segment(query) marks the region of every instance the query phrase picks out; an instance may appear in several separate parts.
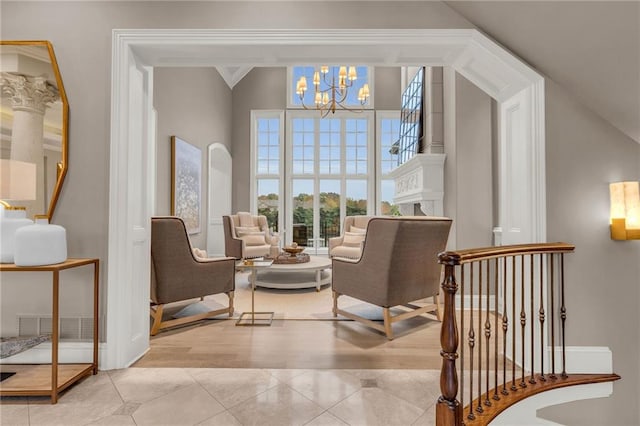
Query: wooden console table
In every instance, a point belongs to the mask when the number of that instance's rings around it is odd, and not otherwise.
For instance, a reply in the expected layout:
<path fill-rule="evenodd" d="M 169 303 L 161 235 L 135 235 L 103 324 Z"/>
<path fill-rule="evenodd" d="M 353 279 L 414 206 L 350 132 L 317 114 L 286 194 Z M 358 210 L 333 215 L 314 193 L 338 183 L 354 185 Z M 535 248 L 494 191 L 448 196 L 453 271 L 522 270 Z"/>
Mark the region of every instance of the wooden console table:
<path fill-rule="evenodd" d="M 35 365 L 1 364 L 0 371 L 15 372 L 16 374 L 0 382 L 0 396 L 50 396 L 52 405 L 57 403 L 59 393 L 76 382 L 92 373 L 97 375 L 98 369 L 98 317 L 99 281 L 99 259 L 91 258 L 71 258 L 60 264 L 28 267 L 20 267 L 13 264 L 0 264 L 0 272 L 52 272 L 53 281 L 52 292 L 52 351 L 50 368 L 48 364 Z M 59 364 L 58 358 L 59 344 L 59 271 L 94 264 L 94 288 L 93 307 L 94 313 L 93 336 L 93 362 L 87 363 Z M 50 375 L 46 373 L 50 370 Z"/>

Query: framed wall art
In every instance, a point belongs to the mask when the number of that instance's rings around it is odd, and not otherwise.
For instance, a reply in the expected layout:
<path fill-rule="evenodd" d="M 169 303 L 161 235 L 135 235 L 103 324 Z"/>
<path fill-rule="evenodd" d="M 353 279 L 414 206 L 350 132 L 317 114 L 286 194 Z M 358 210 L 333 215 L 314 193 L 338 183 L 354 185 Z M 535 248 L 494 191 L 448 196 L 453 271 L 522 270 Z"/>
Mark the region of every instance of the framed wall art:
<path fill-rule="evenodd" d="M 189 234 L 194 234 L 201 231 L 201 192 L 202 170 L 202 154 L 201 149 L 183 140 L 176 136 L 171 136 L 171 215 L 179 217 L 183 219 Z"/>

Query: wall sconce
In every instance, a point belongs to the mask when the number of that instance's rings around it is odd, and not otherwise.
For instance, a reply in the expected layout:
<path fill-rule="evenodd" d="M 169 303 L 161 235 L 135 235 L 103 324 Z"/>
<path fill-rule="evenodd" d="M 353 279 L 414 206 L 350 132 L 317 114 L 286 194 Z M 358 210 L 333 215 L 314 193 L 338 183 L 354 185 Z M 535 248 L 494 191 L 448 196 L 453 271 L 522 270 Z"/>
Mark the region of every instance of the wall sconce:
<path fill-rule="evenodd" d="M 611 203 L 610 220 L 611 238 L 614 240 L 640 240 L 640 182 L 618 182 L 610 184 L 610 199 Z"/>

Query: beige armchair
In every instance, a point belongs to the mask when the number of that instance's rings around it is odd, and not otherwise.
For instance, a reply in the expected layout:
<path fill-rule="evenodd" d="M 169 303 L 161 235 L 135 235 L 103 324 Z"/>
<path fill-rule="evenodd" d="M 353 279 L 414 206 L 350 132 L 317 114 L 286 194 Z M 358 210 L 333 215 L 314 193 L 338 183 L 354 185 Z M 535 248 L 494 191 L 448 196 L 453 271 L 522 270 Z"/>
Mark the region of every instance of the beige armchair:
<path fill-rule="evenodd" d="M 221 258 L 200 258 L 196 256 L 191 246 L 183 220 L 178 217 L 152 217 L 151 222 L 151 316 L 153 320 L 150 334 L 155 335 L 162 329 L 179 325 L 226 313 L 231 317 L 234 311 L 233 304 L 235 285 L 235 259 L 229 257 Z M 163 310 L 165 304 L 197 298 L 220 293 L 225 293 L 229 298 L 229 306 L 221 309 L 199 313 L 191 316 L 163 321 Z"/>
<path fill-rule="evenodd" d="M 374 216 L 355 215 L 357 216 L 346 216 L 344 222 L 341 236 L 329 239 L 329 253 L 330 257 L 339 257 L 357 259 L 360 257 L 365 236 L 368 223 Z"/>
<path fill-rule="evenodd" d="M 279 236 L 271 234 L 265 215 L 251 215 L 248 213 L 240 212 L 235 215 L 223 216 L 223 224 L 225 236 L 225 255 L 238 259 L 245 258 L 251 258 L 264 256 L 277 257 L 280 251 L 279 244 Z"/>
<path fill-rule="evenodd" d="M 389 340 L 393 339 L 392 323 L 436 310 L 437 319 L 440 320 L 440 310 L 439 299 L 441 268 L 437 260 L 437 254 L 445 250 L 452 219 L 421 216 L 419 217 L 374 217 L 369 222 L 361 257 L 357 260 L 334 257 L 332 263 L 333 316 L 341 315 L 358 321 L 384 332 Z M 343 294 L 382 307 L 383 312 L 384 326 L 378 323 L 338 308 L 338 299 Z M 410 310 L 392 317 L 390 308 L 402 306 Z M 421 306 L 412 303 L 432 296 L 434 303 Z"/>

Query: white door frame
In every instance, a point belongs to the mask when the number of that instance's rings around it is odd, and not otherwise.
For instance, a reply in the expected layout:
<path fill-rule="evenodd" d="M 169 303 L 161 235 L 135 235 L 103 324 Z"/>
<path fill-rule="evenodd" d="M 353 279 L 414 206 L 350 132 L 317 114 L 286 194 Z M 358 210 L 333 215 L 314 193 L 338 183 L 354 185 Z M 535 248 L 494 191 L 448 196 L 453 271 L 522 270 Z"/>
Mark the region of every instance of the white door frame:
<path fill-rule="evenodd" d="M 144 29 L 117 30 L 113 32 L 112 46 L 111 138 L 109 216 L 109 247 L 107 293 L 107 333 L 101 360 L 101 369 L 123 368 L 135 361 L 144 351 L 131 351 L 131 340 L 145 324 L 132 324 L 130 315 L 137 312 L 146 315 L 148 308 L 148 282 L 137 281 L 149 270 L 149 254 L 141 262 L 130 255 L 135 246 L 147 244 L 150 236 L 149 217 L 146 224 L 137 222 L 140 213 L 149 210 L 155 183 L 152 174 L 131 173 L 130 145 L 138 143 L 148 147 L 155 143 L 152 139 L 152 132 L 141 132 L 142 139 L 130 138 L 138 129 L 147 125 L 130 116 L 132 89 L 129 83 L 131 66 L 148 72 L 148 83 L 137 96 L 151 101 L 143 103 L 148 110 L 152 107 L 152 66 L 208 66 L 225 65 L 215 58 L 252 61 L 263 66 L 287 66 L 298 60 L 313 62 L 308 52 L 311 45 L 315 60 L 330 63 L 345 62 L 340 52 L 350 52 L 349 61 L 375 65 L 405 65 L 450 66 L 498 101 L 500 136 L 500 220 L 501 240 L 503 244 L 546 242 L 545 126 L 544 79 L 530 67 L 475 29 L 440 29 L 406 30 L 393 29 L 333 30 Z M 154 150 L 142 149 L 148 157 L 145 164 L 155 164 Z M 382 56 L 393 51 L 393 60 Z M 177 63 L 175 55 L 179 51 L 182 58 Z M 133 294 L 137 297 L 133 300 L 126 300 Z"/>

